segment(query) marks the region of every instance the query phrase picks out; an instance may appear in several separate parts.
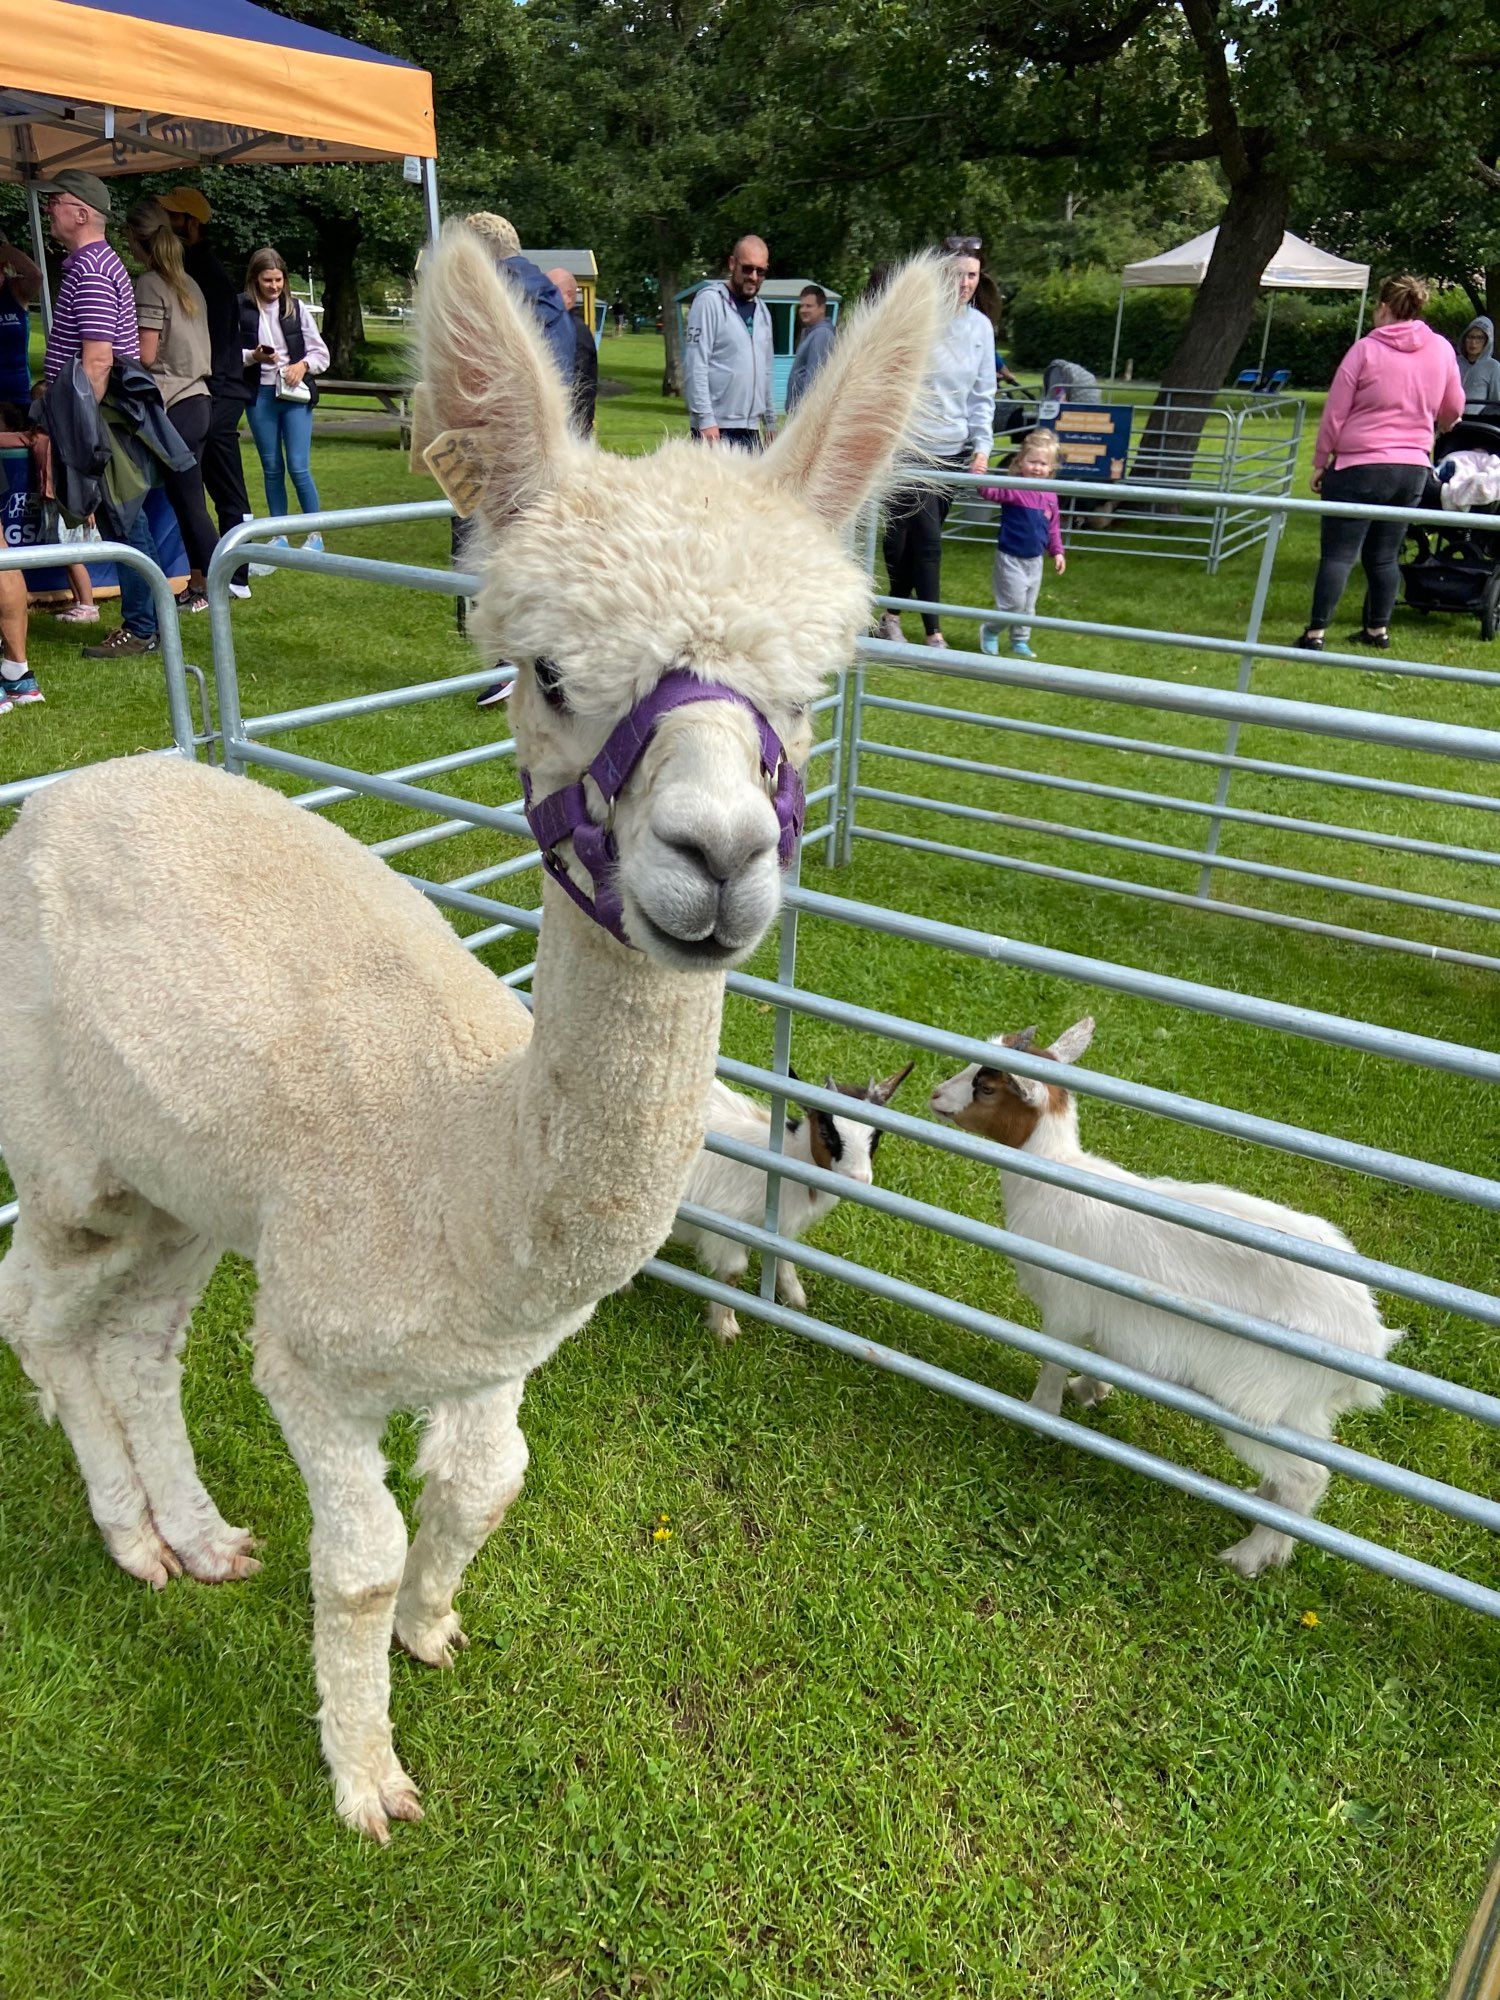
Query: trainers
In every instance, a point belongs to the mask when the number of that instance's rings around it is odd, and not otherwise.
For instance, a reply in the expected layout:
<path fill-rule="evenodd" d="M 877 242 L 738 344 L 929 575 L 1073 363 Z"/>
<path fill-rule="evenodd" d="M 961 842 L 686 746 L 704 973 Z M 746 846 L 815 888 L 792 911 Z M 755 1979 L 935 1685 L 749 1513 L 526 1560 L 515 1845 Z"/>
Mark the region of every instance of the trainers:
<path fill-rule="evenodd" d="M 999 651 L 1000 628 L 992 623 L 984 623 L 980 625 L 979 638 L 980 649 L 986 655 L 997 656 Z"/>
<path fill-rule="evenodd" d="M 896 643 L 904 643 L 904 635 L 899 615 L 895 611 L 887 610 L 880 617 L 876 636 L 884 640 Z"/>
<path fill-rule="evenodd" d="M 8 693 L 0 691 L 0 717 L 12 712 L 14 704 Z"/>
<path fill-rule="evenodd" d="M 306 550 L 316 552 L 324 552 L 324 542 L 321 533 L 313 533 L 306 536 L 301 546 Z"/>
<path fill-rule="evenodd" d="M 96 645 L 82 648 L 82 657 L 90 659 L 107 659 L 156 653 L 159 643 L 156 635 L 145 636 L 132 633 L 123 625 L 118 627 Z"/>
<path fill-rule="evenodd" d="M 266 577 L 275 574 L 275 566 L 252 562 L 247 566 L 250 577 Z M 269 546 L 275 548 L 286 548 L 290 546 L 288 538 L 282 534 L 271 539 Z"/>
<path fill-rule="evenodd" d="M 1035 660 L 1038 656 L 1027 642 L 1013 639 L 1011 643 L 1010 651 L 1013 657 L 1028 660 Z"/>
<path fill-rule="evenodd" d="M 506 700 L 514 684 L 513 680 L 499 680 L 487 686 L 481 691 L 476 700 L 476 707 L 486 709 L 500 705 Z"/>
<path fill-rule="evenodd" d="M 206 595 L 189 590 L 185 590 L 174 597 L 179 614 L 197 614 L 208 611 L 209 605 Z"/>
<path fill-rule="evenodd" d="M 931 633 L 925 635 L 924 642 L 928 647 L 947 649 L 949 643 L 940 631 Z"/>
<path fill-rule="evenodd" d="M 251 596 L 251 590 L 248 583 L 232 582 L 228 586 L 230 598 L 241 600 L 249 600 Z"/>
<path fill-rule="evenodd" d="M 55 613 L 58 623 L 89 624 L 99 622 L 99 613 L 97 607 L 92 604 L 75 603 Z"/>
<path fill-rule="evenodd" d="M 28 672 L 17 678 L 0 676 L 7 705 L 16 706 L 41 704 L 45 699 L 34 673 Z"/>

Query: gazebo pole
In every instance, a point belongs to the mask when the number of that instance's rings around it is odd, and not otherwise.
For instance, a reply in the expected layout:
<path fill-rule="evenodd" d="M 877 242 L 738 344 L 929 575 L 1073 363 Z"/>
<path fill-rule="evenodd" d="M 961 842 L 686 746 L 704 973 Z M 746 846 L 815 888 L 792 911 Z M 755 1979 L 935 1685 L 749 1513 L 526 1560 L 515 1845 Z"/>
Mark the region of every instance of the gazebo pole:
<path fill-rule="evenodd" d="M 1275 291 L 1268 291 L 1267 306 L 1258 372 L 1262 380 L 1265 375 L 1270 331 L 1274 306 Z"/>
<path fill-rule="evenodd" d="M 1122 326 L 1124 294 L 1125 287 L 1122 279 L 1119 295 L 1114 332 L 1114 340 L 1109 379 L 1113 382 L 1118 379 L 1118 365 Z"/>
<path fill-rule="evenodd" d="M 1356 340 L 1362 336 L 1363 324 L 1368 295 L 1368 273 L 1367 273 L 1361 292 L 1357 321 L 1356 334 Z"/>
<path fill-rule="evenodd" d="M 441 231 L 441 217 L 439 208 L 435 158 L 425 156 L 421 162 L 423 194 L 429 242 L 435 243 Z"/>
<path fill-rule="evenodd" d="M 31 231 L 33 259 L 41 274 L 40 302 L 44 330 L 50 332 L 52 317 L 52 302 L 49 277 L 46 261 L 46 235 L 42 221 L 40 201 L 33 176 L 28 174 L 26 185 L 26 198 Z"/>

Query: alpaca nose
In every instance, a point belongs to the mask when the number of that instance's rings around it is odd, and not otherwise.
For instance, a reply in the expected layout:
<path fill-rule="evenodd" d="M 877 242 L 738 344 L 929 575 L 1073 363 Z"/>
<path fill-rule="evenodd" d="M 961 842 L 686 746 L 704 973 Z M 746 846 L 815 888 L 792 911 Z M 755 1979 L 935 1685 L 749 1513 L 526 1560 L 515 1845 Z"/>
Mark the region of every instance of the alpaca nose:
<path fill-rule="evenodd" d="M 766 800 L 756 795 L 734 807 L 714 800 L 684 795 L 664 798 L 653 820 L 653 830 L 664 847 L 719 889 L 739 878 L 776 847 L 780 830 Z"/>

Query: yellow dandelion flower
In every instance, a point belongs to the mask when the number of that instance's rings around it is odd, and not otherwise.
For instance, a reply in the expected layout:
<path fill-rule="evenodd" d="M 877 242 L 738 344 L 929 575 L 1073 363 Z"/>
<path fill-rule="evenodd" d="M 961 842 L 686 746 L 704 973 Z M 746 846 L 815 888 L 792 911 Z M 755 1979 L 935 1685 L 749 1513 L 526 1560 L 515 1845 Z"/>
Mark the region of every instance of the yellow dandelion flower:
<path fill-rule="evenodd" d="M 1301 1616 L 1300 1622 L 1302 1626 L 1310 1629 L 1316 1627 L 1321 1623 L 1317 1613 L 1311 1610 L 1306 1610 Z"/>
<path fill-rule="evenodd" d="M 670 1527 L 663 1525 L 658 1525 L 653 1531 L 653 1542 L 662 1543 L 672 1538 L 672 1531 Z"/>

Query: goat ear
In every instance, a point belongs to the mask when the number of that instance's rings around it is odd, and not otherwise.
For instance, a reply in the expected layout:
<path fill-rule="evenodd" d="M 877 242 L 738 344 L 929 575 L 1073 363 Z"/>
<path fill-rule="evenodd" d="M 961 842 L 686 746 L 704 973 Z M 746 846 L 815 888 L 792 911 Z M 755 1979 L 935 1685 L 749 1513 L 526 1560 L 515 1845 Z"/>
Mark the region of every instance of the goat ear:
<path fill-rule="evenodd" d="M 878 1082 L 872 1081 L 866 1093 L 867 1100 L 879 1105 L 886 1105 L 914 1068 L 914 1059 L 900 1070 Z"/>
<path fill-rule="evenodd" d="M 1086 1016 L 1058 1036 L 1049 1052 L 1060 1062 L 1073 1064 L 1087 1050 L 1095 1031 L 1094 1017 Z"/>
<path fill-rule="evenodd" d="M 564 464 L 581 449 L 570 435 L 565 387 L 515 288 L 500 271 L 489 249 L 464 223 L 454 220 L 445 225 L 438 245 L 425 261 L 417 296 L 418 347 L 426 422 L 440 435 L 428 449 L 462 461 L 465 500 L 454 501 L 495 528 L 556 484 Z"/>
<path fill-rule="evenodd" d="M 913 259 L 895 273 L 877 301 L 855 308 L 839 331 L 831 355 L 788 424 L 758 465 L 759 474 L 796 496 L 833 527 L 842 529 L 889 484 L 894 456 L 908 434 L 925 389 L 931 350 L 954 304 L 952 269 L 937 256 Z"/>
<path fill-rule="evenodd" d="M 1005 1077 L 1006 1088 L 1027 1105 L 1039 1109 L 1047 1104 L 1047 1087 L 1036 1079 L 1008 1072 Z"/>

